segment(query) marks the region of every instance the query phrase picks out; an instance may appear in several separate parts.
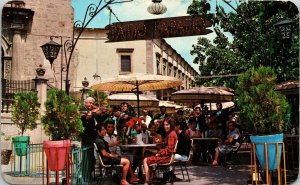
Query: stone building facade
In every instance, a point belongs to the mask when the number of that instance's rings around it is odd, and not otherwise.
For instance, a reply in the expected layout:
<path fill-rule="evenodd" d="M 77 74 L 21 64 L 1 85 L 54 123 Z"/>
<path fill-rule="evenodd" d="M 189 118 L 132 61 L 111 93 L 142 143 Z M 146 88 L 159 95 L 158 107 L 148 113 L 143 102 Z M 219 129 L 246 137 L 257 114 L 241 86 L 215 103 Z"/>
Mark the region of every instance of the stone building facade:
<path fill-rule="evenodd" d="M 49 63 L 45 58 L 40 46 L 50 41 L 50 36 L 54 36 L 53 40 L 60 44 L 71 38 L 73 33 L 74 14 L 71 5 L 71 0 L 53 0 L 49 1 L 33 0 L 27 0 L 25 1 L 9 1 L 4 7 L 2 11 L 2 32 L 1 39 L 2 61 L 2 78 L 9 80 L 27 80 L 35 78 L 35 68 L 42 64 L 47 69 L 46 76 L 50 79 L 48 83 L 56 87 L 60 87 L 61 75 L 60 77 L 62 64 L 60 60 L 64 58 L 62 50 L 54 64 L 52 71 Z"/>
<path fill-rule="evenodd" d="M 11 86 L 6 83 L 9 81 L 22 81 L 26 80 L 30 81 L 36 77 L 36 68 L 41 65 L 46 69 L 45 79 L 48 80 L 48 86 L 52 88 L 60 88 L 61 76 L 61 67 L 65 66 L 60 64 L 64 56 L 61 50 L 56 62 L 55 60 L 52 70 L 50 64 L 46 59 L 40 46 L 50 41 L 50 36 L 54 36 L 53 40 L 59 44 L 63 43 L 67 40 L 72 38 L 73 32 L 74 14 L 71 5 L 71 0 L 53 0 L 49 1 L 43 0 L 28 0 L 24 1 L 16 0 L 8 2 L 2 9 L 1 32 L 1 55 L 2 93 L 2 106 L 9 88 L 19 91 L 33 90 L 29 88 L 24 89 L 24 86 Z M 16 126 L 12 124 L 9 113 L 5 113 L 2 108 L 1 117 L 1 130 L 5 135 L 6 138 L 18 135 Z M 43 141 L 45 136 L 41 127 L 41 124 L 38 124 L 38 128 L 30 132 L 26 132 L 25 135 L 30 135 L 32 143 L 39 143 Z M 5 142 L 3 139 L 1 143 Z M 64 74 L 62 76 L 64 80 Z"/>
<path fill-rule="evenodd" d="M 193 85 L 195 76 L 199 74 L 176 52 L 164 39 L 143 40 L 116 42 L 107 42 L 107 30 L 103 29 L 86 29 L 81 36 L 76 48 L 78 55 L 78 59 L 76 69 L 77 73 L 74 77 L 76 87 L 81 88 L 81 81 L 86 77 L 90 84 L 93 84 L 100 80 L 108 79 L 120 75 L 130 73 L 158 74 L 162 75 L 175 77 L 180 79 L 184 82 L 182 86 L 175 89 L 164 90 L 155 92 L 160 100 L 169 100 L 170 94 L 175 91 L 173 90 L 191 88 Z"/>

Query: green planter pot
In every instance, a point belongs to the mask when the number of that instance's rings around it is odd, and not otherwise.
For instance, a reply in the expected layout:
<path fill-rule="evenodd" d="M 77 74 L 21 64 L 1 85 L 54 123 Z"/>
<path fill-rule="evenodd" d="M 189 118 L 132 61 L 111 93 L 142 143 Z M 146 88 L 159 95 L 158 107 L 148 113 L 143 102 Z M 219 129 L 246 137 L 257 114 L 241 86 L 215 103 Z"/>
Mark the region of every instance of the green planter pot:
<path fill-rule="evenodd" d="M 13 137 L 12 140 L 14 146 L 15 152 L 17 156 L 25 156 L 27 155 L 27 151 L 30 139 L 30 137 L 28 136 L 16 136 L 18 137 Z"/>

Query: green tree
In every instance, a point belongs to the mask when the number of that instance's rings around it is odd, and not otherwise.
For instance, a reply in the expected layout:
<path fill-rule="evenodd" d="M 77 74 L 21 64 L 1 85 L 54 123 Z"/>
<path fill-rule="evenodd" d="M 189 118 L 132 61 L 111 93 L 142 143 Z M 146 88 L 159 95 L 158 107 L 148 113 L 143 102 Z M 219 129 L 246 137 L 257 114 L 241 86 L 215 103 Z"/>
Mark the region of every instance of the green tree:
<path fill-rule="evenodd" d="M 190 53 L 195 56 L 193 63 L 199 64 L 200 76 L 209 76 L 235 74 L 239 74 L 252 67 L 257 67 L 261 65 L 265 66 L 269 66 L 273 68 L 277 76 L 277 82 L 298 79 L 299 73 L 298 61 L 299 55 L 299 46 L 298 11 L 297 7 L 292 2 L 274 1 L 248 1 L 242 0 L 235 4 L 224 1 L 221 5 L 217 3 L 214 14 L 203 12 L 203 9 L 196 9 L 195 7 L 209 4 L 216 1 L 204 0 L 194 0 L 188 9 L 188 13 L 192 15 L 204 15 L 213 22 L 213 28 L 217 36 L 212 42 L 206 38 L 200 37 Z M 296 20 L 296 23 L 291 40 L 286 42 L 282 40 L 274 25 L 284 19 Z M 234 89 L 237 78 L 233 77 L 225 78 L 197 78 L 197 84 L 220 85 L 225 84 Z M 224 8 L 226 6 L 232 10 L 227 13 Z M 224 34 L 225 31 L 230 34 Z"/>
<path fill-rule="evenodd" d="M 21 92 L 20 93 L 16 93 L 14 98 L 14 102 L 12 106 L 12 120 L 17 126 L 20 130 L 22 137 L 24 133 L 27 129 L 32 130 L 36 128 L 37 127 L 36 120 L 38 119 L 39 115 L 39 109 L 40 103 L 38 102 L 38 98 L 35 92 Z"/>
<path fill-rule="evenodd" d="M 288 108 L 288 104 L 286 100 L 285 96 L 275 90 L 275 86 L 276 76 L 275 72 L 269 67 L 262 67 L 256 68 L 252 67 L 238 77 L 238 87 L 236 92 L 238 96 L 238 107 L 240 111 L 240 121 L 244 130 L 258 134 L 272 134 L 281 132 L 286 129 L 285 124 Z"/>

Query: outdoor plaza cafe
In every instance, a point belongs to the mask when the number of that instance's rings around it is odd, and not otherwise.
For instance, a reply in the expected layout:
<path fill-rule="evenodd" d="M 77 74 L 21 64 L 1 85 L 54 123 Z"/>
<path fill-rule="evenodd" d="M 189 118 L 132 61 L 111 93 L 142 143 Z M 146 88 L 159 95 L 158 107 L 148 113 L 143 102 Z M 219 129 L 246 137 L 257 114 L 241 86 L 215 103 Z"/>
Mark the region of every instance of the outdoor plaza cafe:
<path fill-rule="evenodd" d="M 148 98 L 141 94 L 138 102 L 128 96 L 109 96 L 108 101 L 110 108 L 99 106 L 92 97 L 84 99 L 85 109 L 81 113 L 83 124 L 95 124 L 93 128 L 85 127 L 81 144 L 73 142 L 72 146 L 65 155 L 67 159 L 62 168 L 58 170 L 48 170 L 48 164 L 41 145 L 33 144 L 28 146 L 28 155 L 24 156 L 14 155 L 11 165 L 11 174 L 16 177 L 25 176 L 43 176 L 43 185 L 52 182 L 67 184 L 98 184 L 115 183 L 128 184 L 173 183 L 186 181 L 192 183 L 187 166 L 228 166 L 236 164 L 244 160 L 249 166 L 249 172 L 252 178 L 244 180 L 256 184 L 262 184 L 266 175 L 256 159 L 253 145 L 249 142 L 248 134 L 239 129 L 239 118 L 234 108 L 234 103 L 227 100 L 232 100 L 233 93 L 221 89 L 217 91 L 225 93 L 212 96 L 223 100 L 223 103 L 206 103 L 189 108 L 188 106 L 179 106 L 164 104 L 154 98 Z M 282 184 L 290 174 L 298 168 L 298 157 L 299 153 L 298 136 L 295 131 L 285 135 L 285 151 L 282 155 L 285 159 L 281 165 L 288 174 L 281 174 Z M 229 131 L 233 133 L 235 145 L 224 153 L 218 147 L 224 144 Z M 187 91 L 173 93 L 173 99 L 187 97 Z M 273 181 L 276 181 L 278 177 L 272 173 Z M 93 145 L 83 145 L 84 141 Z"/>

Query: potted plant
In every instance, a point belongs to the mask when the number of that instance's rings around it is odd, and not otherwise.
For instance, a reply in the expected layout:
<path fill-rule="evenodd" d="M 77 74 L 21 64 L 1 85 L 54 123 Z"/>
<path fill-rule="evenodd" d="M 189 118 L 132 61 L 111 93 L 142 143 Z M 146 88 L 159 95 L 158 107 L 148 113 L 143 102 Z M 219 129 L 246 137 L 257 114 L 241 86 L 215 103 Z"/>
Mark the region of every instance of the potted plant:
<path fill-rule="evenodd" d="M 7 145 L 7 143 L 3 143 L 3 141 L 9 141 L 11 137 L 10 136 L 6 136 L 6 134 L 4 132 L 0 131 L 1 135 L 1 142 L 2 140 L 1 145 L 1 164 L 4 165 L 8 165 L 11 157 L 12 151 L 11 149 L 7 149 L 7 147 L 2 147 L 5 145 Z"/>
<path fill-rule="evenodd" d="M 45 152 L 47 157 L 49 169 L 55 171 L 59 171 L 64 169 L 67 161 L 67 159 L 71 144 L 70 139 L 75 138 L 81 133 L 83 132 L 83 128 L 79 111 L 79 103 L 76 102 L 75 99 L 67 95 L 64 91 L 51 89 L 47 93 L 47 99 L 45 103 L 45 109 L 46 107 L 45 115 L 40 119 L 43 124 L 45 133 L 51 135 L 51 141 L 44 141 L 43 144 Z"/>
<path fill-rule="evenodd" d="M 12 105 L 12 120 L 20 130 L 19 131 L 21 135 L 22 136 L 13 137 L 12 140 L 13 141 L 16 153 L 19 156 L 23 156 L 27 155 L 27 149 L 29 142 L 29 136 L 23 136 L 24 133 L 27 129 L 32 130 L 36 128 L 37 126 L 36 120 L 38 119 L 39 115 L 39 111 L 40 103 L 38 102 L 38 98 L 35 92 L 21 92 L 15 94 L 14 101 Z"/>
<path fill-rule="evenodd" d="M 265 143 L 270 142 L 274 143 L 283 141 L 283 136 L 282 132 L 285 127 L 285 119 L 287 114 L 288 106 L 285 96 L 276 91 L 275 90 L 275 86 L 276 76 L 274 71 L 269 67 L 260 67 L 256 68 L 252 67 L 238 77 L 238 90 L 237 88 L 238 99 L 237 103 L 240 111 L 240 119 L 243 127 L 254 134 L 250 136 L 251 142 L 256 143 L 256 153 L 262 168 L 265 169 L 265 166 L 263 144 L 257 144 L 258 143 Z M 268 169 L 273 170 L 277 169 L 275 150 L 275 144 L 271 145 L 268 145 Z M 279 145 L 278 151 L 281 151 L 281 145 Z M 281 153 L 279 153 L 279 158 L 280 160 Z"/>

